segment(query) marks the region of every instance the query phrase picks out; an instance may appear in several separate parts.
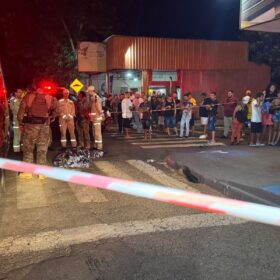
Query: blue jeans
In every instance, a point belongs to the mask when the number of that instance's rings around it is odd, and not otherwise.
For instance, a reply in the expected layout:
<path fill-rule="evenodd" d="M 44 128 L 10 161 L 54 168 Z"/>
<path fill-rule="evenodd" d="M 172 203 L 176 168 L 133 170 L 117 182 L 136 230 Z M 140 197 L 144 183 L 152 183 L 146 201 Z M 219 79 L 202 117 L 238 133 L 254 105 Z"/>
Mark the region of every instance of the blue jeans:
<path fill-rule="evenodd" d="M 172 128 L 176 127 L 176 118 L 173 116 L 169 117 L 165 117 L 165 124 L 167 128 Z"/>
<path fill-rule="evenodd" d="M 188 136 L 189 136 L 189 132 L 190 124 L 191 116 L 187 116 L 183 115 L 182 116 L 180 124 L 180 137 L 183 137 L 184 135 L 184 130 L 186 130 L 186 131 L 185 135 Z"/>
<path fill-rule="evenodd" d="M 216 116 L 211 116 L 210 118 L 209 116 L 208 125 L 208 131 L 211 132 L 216 131 Z"/>

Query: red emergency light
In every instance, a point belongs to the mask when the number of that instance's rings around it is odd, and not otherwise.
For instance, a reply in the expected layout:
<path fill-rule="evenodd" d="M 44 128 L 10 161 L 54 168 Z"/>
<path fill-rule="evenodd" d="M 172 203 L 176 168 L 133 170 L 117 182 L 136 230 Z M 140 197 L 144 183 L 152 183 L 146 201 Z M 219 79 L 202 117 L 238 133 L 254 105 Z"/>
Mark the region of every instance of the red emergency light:
<path fill-rule="evenodd" d="M 57 86 L 54 82 L 48 81 L 43 81 L 39 83 L 39 87 L 41 87 L 47 95 L 48 94 L 55 94 L 57 91 Z"/>

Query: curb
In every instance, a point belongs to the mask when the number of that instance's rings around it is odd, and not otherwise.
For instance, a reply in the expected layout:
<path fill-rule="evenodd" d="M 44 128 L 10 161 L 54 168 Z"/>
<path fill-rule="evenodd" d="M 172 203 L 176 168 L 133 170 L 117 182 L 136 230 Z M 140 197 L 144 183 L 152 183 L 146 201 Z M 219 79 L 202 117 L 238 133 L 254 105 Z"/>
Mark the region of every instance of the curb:
<path fill-rule="evenodd" d="M 196 183 L 205 184 L 219 192 L 225 196 L 231 198 L 251 202 L 265 204 L 271 206 L 280 206 L 280 197 L 264 191 L 260 189 L 254 188 L 252 194 L 252 187 L 250 187 L 233 182 L 229 182 L 221 180 L 215 179 L 207 178 L 201 174 L 199 174 L 185 165 L 180 164 L 174 160 L 170 157 L 166 157 L 166 162 L 169 168 L 173 169 L 173 170 L 181 175 L 184 175 L 189 182 Z"/>

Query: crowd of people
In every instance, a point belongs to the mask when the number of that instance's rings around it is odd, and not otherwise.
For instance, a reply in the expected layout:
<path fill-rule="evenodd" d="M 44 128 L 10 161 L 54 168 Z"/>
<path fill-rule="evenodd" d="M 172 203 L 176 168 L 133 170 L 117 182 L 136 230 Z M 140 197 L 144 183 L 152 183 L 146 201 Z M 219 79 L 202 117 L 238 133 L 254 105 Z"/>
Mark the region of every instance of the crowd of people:
<path fill-rule="evenodd" d="M 246 131 L 250 130 L 250 146 L 278 145 L 280 138 L 280 93 L 275 84 L 271 84 L 265 91 L 254 94 L 250 90 L 246 90 L 243 96 L 239 101 L 232 90 L 227 91 L 224 99 L 219 103 L 216 92 L 204 93 L 200 94 L 197 101 L 190 92 L 183 95 L 180 101 L 175 93 L 167 96 L 154 92 L 150 95 L 143 93 L 134 93 L 128 92 L 113 96 L 107 96 L 105 104 L 95 91 L 94 86 L 89 86 L 86 92 L 81 91 L 71 100 L 68 89 L 64 88 L 59 98 L 46 94 L 42 88 L 32 89 L 25 95 L 21 89 L 17 90 L 9 100 L 9 105 L 13 131 L 13 148 L 15 153 L 23 150 L 23 161 L 33 162 L 33 155 L 36 145 L 37 155 L 37 163 L 45 164 L 47 151 L 52 141 L 51 124 L 58 118 L 61 140 L 61 145 L 64 149 L 67 145 L 66 132 L 69 131 L 71 146 L 88 149 L 92 148 L 90 131 L 93 131 L 94 143 L 94 149 L 103 150 L 102 135 L 102 127 L 104 123 L 107 130 L 111 131 L 113 122 L 118 125 L 118 131 L 126 138 L 130 138 L 130 129 L 134 129 L 139 133 L 143 133 L 144 140 L 151 140 L 153 130 L 165 133 L 169 136 L 174 135 L 183 140 L 191 135 L 207 140 L 210 145 L 216 142 L 216 130 L 218 115 L 224 114 L 224 130 L 221 138 L 229 139 L 232 145 L 239 144 Z M 203 132 L 197 135 L 194 130 L 195 124 L 203 126 Z M 200 122 L 195 121 L 199 116 Z"/>
<path fill-rule="evenodd" d="M 119 133 L 124 133 L 126 139 L 130 137 L 129 132 L 132 127 L 139 133 L 144 133 L 144 139 L 151 140 L 152 134 L 152 130 L 166 131 L 167 135 L 171 136 L 172 132 L 181 139 L 188 138 L 190 135 L 195 136 L 194 131 L 195 120 L 199 117 L 203 132 L 199 137 L 201 139 L 209 139 L 208 144 L 215 144 L 216 140 L 216 128 L 217 118 L 219 114 L 223 114 L 224 120 L 224 130 L 221 138 L 230 139 L 232 145 L 239 144 L 246 130 L 250 132 L 250 146 L 277 145 L 280 139 L 280 123 L 279 119 L 280 113 L 280 94 L 275 84 L 271 84 L 266 90 L 260 93 L 253 94 L 251 90 L 246 90 L 243 97 L 239 101 L 233 90 L 228 90 L 219 104 L 216 92 L 205 93 L 201 93 L 197 101 L 190 92 L 183 95 L 181 100 L 179 100 L 176 93 L 167 96 L 154 92 L 150 96 L 143 93 L 134 93 L 128 92 L 113 96 L 108 97 L 106 103 L 106 111 L 110 113 L 110 120 L 108 126 L 114 121 L 118 126 Z"/>

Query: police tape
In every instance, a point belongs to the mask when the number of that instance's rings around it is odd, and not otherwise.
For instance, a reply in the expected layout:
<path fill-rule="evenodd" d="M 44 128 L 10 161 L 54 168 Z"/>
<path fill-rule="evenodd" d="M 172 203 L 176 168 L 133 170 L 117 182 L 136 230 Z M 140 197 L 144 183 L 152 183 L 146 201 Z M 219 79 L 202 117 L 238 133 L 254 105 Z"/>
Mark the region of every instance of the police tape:
<path fill-rule="evenodd" d="M 101 189 L 108 190 L 131 195 L 177 205 L 220 214 L 228 215 L 240 218 L 263 223 L 273 225 L 280 226 L 280 208 L 253 203 L 196 193 L 155 185 L 137 182 L 102 176 L 89 173 L 33 164 L 12 160 L 0 158 L 0 168 L 17 172 L 26 172 L 38 175 L 43 175 L 58 180 Z"/>

